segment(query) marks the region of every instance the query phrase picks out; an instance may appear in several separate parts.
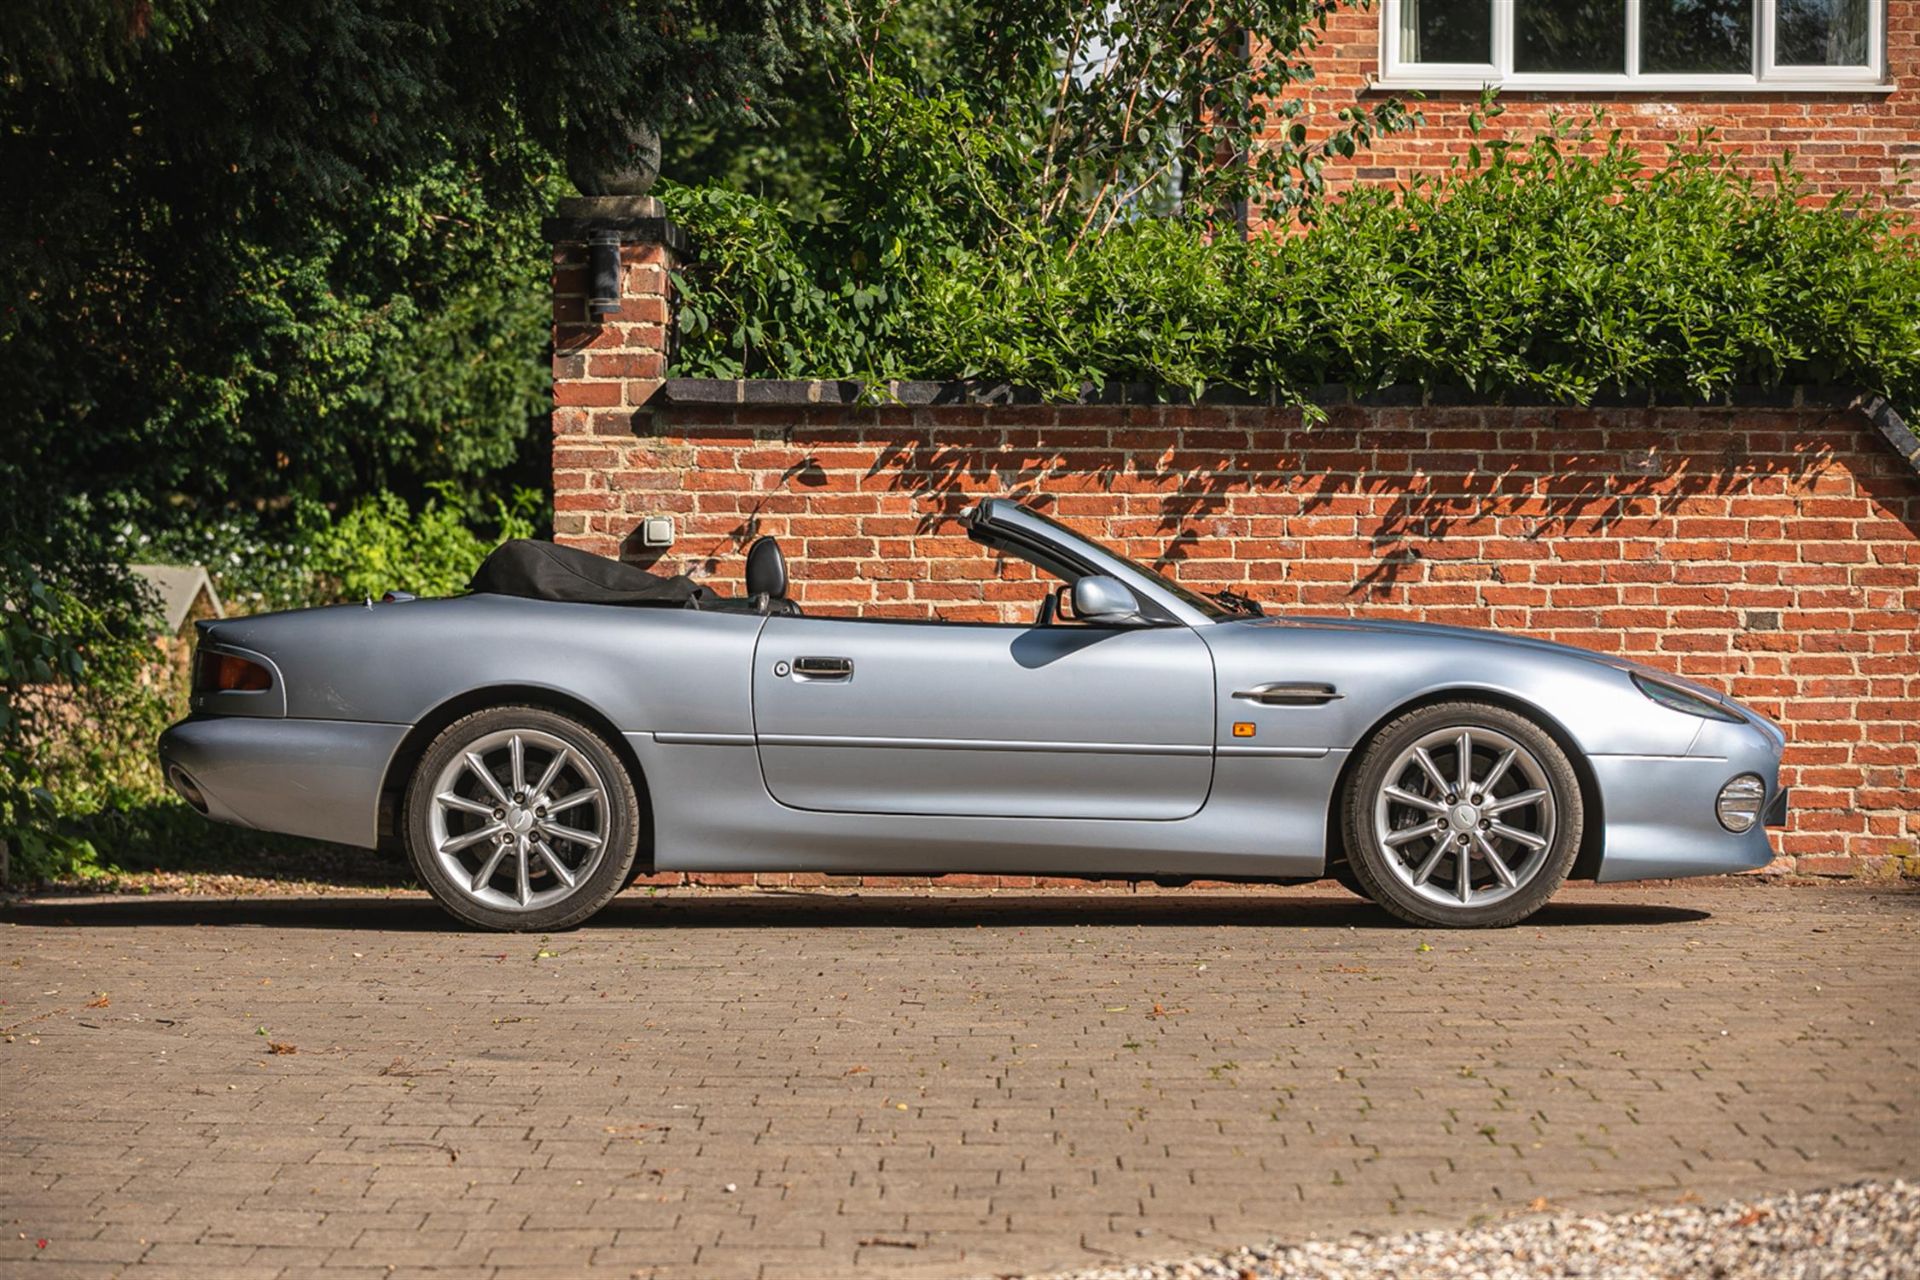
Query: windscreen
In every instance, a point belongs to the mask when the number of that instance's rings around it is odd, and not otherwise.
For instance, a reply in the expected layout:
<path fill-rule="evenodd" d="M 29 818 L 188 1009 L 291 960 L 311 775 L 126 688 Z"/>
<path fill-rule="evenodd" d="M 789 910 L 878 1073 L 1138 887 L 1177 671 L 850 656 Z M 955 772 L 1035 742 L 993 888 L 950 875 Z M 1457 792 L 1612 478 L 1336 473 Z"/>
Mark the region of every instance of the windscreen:
<path fill-rule="evenodd" d="M 1164 575 L 1107 546 L 1093 542 L 1084 535 L 1050 517 L 1023 506 L 1023 513 L 1044 523 L 1071 541 L 1090 545 L 1106 556 L 1123 564 L 1134 572 L 1151 579 L 1192 608 L 1215 620 L 1236 616 L 1233 610 L 1170 579 Z"/>

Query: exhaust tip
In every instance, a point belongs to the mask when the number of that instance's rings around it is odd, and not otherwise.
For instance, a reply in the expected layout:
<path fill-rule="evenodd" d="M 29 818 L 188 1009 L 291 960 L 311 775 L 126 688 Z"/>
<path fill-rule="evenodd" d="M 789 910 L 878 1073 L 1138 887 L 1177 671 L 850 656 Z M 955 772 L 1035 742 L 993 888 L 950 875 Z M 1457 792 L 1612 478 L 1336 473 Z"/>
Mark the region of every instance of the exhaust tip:
<path fill-rule="evenodd" d="M 203 815 L 209 813 L 209 807 L 204 795 L 187 772 L 178 765 L 170 765 L 167 771 L 167 780 L 172 787 L 190 806 Z"/>

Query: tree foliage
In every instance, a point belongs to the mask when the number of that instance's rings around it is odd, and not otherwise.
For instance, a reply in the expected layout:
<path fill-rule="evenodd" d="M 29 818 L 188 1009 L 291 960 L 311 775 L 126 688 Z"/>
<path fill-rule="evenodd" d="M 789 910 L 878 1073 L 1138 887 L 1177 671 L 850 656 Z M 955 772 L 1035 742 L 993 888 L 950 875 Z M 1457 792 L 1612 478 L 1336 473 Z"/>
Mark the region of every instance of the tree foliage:
<path fill-rule="evenodd" d="M 1415 119 L 1394 99 L 1343 111 L 1308 132 L 1297 87 L 1312 78 L 1312 55 L 1337 0 L 1127 0 L 1092 6 L 1060 0 L 844 0 L 832 22 L 834 55 L 816 69 L 838 97 L 830 113 L 815 82 L 803 102 L 775 103 L 773 133 L 787 139 L 794 124 L 821 167 L 806 190 L 773 190 L 771 198 L 716 185 L 674 184 L 665 194 L 692 234 L 698 256 L 682 275 L 683 371 L 733 377 L 796 367 L 875 377 L 899 368 L 914 344 L 922 282 L 965 269 L 991 275 L 1037 254 L 1076 255 L 1145 220 L 1176 218 L 1205 236 L 1233 237 L 1250 202 L 1272 220 L 1311 216 L 1329 157 L 1354 155 L 1380 133 L 1409 127 Z M 762 134 L 740 134 L 738 155 L 758 154 Z M 828 116 L 838 121 L 829 139 L 812 138 L 811 127 Z"/>
<path fill-rule="evenodd" d="M 1071 248 L 1125 220 L 1177 212 L 1231 222 L 1254 200 L 1276 219 L 1305 210 L 1322 188 L 1321 168 L 1330 157 L 1355 155 L 1380 133 L 1406 128 L 1413 119 L 1395 98 L 1346 108 L 1308 128 L 1300 87 L 1314 78 L 1313 58 L 1330 17 L 1341 7 L 1366 7 L 1368 0 L 1124 0 L 1094 6 L 1065 0 L 914 5 L 876 0 L 851 0 L 842 25 L 850 34 L 848 162 L 861 169 L 899 150 L 923 165 L 945 131 L 958 129 L 955 157 L 984 234 L 1059 238 Z M 892 198 L 893 193 L 841 181 L 850 202 Z M 931 104 L 913 111 L 903 94 Z"/>
<path fill-rule="evenodd" d="M 0 602 L 9 618 L 0 719 L 0 839 L 25 840 L 29 816 L 43 811 L 57 754 L 44 688 L 78 699 L 125 684 L 126 641 L 147 625 L 123 569 L 126 528 L 143 537 L 225 523 L 297 534 L 297 514 L 390 488 L 418 503 L 439 480 L 499 496 L 511 491 L 515 461 L 543 470 L 548 258 L 536 219 L 565 188 L 557 155 L 599 160 L 623 153 L 635 125 L 752 117 L 752 98 L 782 72 L 820 15 L 770 0 L 51 0 L 0 7 L 0 370 L 0 487 Z M 80 768 L 57 791 L 73 798 Z"/>
<path fill-rule="evenodd" d="M 0 192 L 0 370 L 7 378 L 5 479 L 48 500 L 21 514 L 46 528 L 76 496 L 159 512 L 301 493 L 330 497 L 375 485 L 480 478 L 510 462 L 542 398 L 545 254 L 534 219 L 560 188 L 553 155 L 619 151 L 634 123 L 748 114 L 747 94 L 777 73 L 812 20 L 770 0 L 703 0 L 674 4 L 512 0 L 72 0 L 10 7 L 0 24 L 0 163 L 10 180 Z"/>

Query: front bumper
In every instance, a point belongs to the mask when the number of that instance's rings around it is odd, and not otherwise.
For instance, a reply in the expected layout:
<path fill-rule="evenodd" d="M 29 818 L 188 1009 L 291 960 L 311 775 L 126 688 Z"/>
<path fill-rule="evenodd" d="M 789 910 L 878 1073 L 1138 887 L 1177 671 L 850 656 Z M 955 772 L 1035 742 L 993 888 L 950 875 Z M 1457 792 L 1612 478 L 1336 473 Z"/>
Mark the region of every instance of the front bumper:
<path fill-rule="evenodd" d="M 1588 758 L 1599 786 L 1604 818 L 1603 847 L 1596 879 L 1603 882 L 1725 874 L 1764 868 L 1774 856 L 1766 829 L 1787 824 L 1788 791 L 1778 783 L 1781 743 L 1755 725 L 1706 722 L 1689 756 L 1594 755 Z M 1755 773 L 1767 784 L 1767 798 L 1761 821 L 1745 832 L 1733 833 L 1720 824 L 1714 806 L 1720 790 L 1733 777 Z"/>
<path fill-rule="evenodd" d="M 215 821 L 369 848 L 376 846 L 378 799 L 387 766 L 409 729 L 405 725 L 242 716 L 194 716 L 164 731 L 158 745 L 163 772 L 178 791 L 182 776 L 200 800 L 194 805 Z"/>

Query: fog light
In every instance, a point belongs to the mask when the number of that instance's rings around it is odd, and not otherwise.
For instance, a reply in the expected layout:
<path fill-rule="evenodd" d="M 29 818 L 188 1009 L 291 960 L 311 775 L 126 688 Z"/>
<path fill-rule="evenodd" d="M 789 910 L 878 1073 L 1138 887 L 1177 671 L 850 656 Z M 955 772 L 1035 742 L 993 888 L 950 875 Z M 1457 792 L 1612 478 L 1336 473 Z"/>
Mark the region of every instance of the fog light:
<path fill-rule="evenodd" d="M 1742 833 L 1752 828 L 1758 819 L 1765 799 L 1765 784 L 1757 775 L 1745 774 L 1732 779 L 1721 789 L 1716 804 L 1716 812 L 1721 825 L 1732 832 Z"/>

